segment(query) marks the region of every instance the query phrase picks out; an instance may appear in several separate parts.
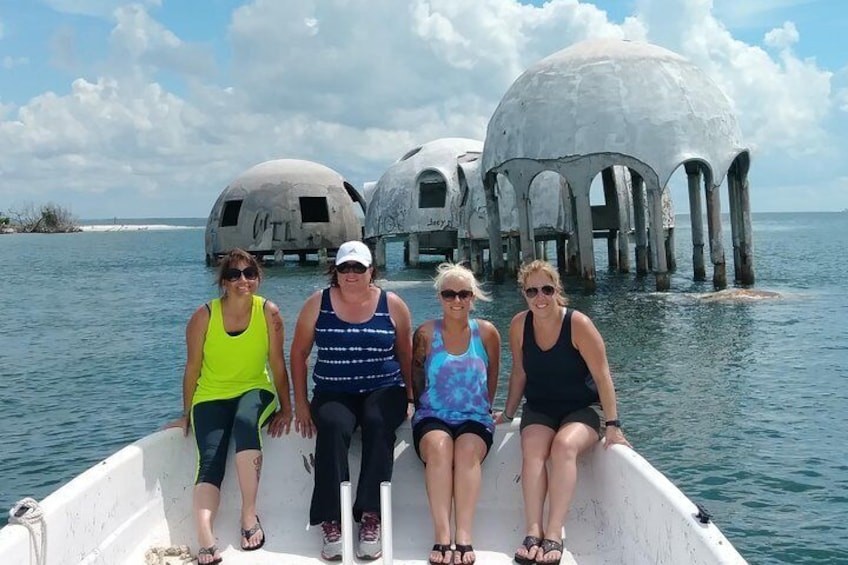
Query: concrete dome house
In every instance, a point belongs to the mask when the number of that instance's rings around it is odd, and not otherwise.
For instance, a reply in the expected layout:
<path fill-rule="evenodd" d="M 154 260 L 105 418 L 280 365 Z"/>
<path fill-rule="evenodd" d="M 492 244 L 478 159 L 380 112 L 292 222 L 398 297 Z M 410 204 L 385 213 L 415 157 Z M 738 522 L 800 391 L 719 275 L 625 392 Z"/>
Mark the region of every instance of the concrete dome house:
<path fill-rule="evenodd" d="M 457 246 L 457 234 L 460 224 L 461 187 L 465 181 L 461 164 L 479 159 L 482 152 L 481 141 L 462 138 L 444 138 L 432 141 L 410 150 L 388 168 L 369 192 L 364 231 L 366 240 L 375 247 L 375 263 L 379 266 L 385 265 L 385 245 L 388 240 L 406 241 L 408 264 L 418 265 L 420 253 L 435 254 L 451 258 Z"/>
<path fill-rule="evenodd" d="M 508 89 L 488 124 L 482 162 L 487 199 L 497 200 L 495 185 L 498 174 L 506 176 L 515 188 L 523 261 L 535 257 L 534 235 L 529 228 L 533 204 L 529 186 L 541 171 L 555 171 L 567 181 L 574 213 L 580 271 L 588 286 L 594 287 L 595 272 L 593 246 L 593 217 L 623 218 L 622 206 L 605 184 L 606 206 L 602 209 L 590 206 L 589 194 L 594 177 L 616 166 L 626 167 L 632 182 L 633 217 L 637 271 L 646 272 L 649 252 L 658 290 L 668 289 L 670 281 L 663 224 L 662 197 L 669 179 L 677 168 L 684 165 L 689 184 L 695 278 L 704 278 L 701 181 L 703 177 L 714 286 L 726 286 L 724 251 L 721 236 L 720 184 L 727 177 L 736 278 L 747 285 L 754 282 L 748 181 L 749 155 L 728 99 L 703 71 L 679 55 L 653 44 L 608 39 L 580 42 L 532 65 Z M 619 222 L 619 249 L 628 254 L 629 234 Z M 491 255 L 495 274 L 503 271 L 503 255 L 496 253 Z M 616 174 L 604 174 L 604 180 L 614 183 Z"/>
<path fill-rule="evenodd" d="M 241 174 L 226 187 L 215 203 L 208 218 L 205 237 L 206 261 L 212 265 L 219 257 L 235 247 L 240 247 L 260 257 L 272 256 L 281 261 L 287 255 L 296 255 L 303 261 L 309 253 L 317 253 L 322 261 L 345 241 L 361 238 L 361 218 L 365 211 L 365 203 L 358 191 L 337 172 L 323 165 L 305 160 L 279 159 L 258 164 Z"/>
<path fill-rule="evenodd" d="M 481 160 L 477 159 L 459 165 L 464 171 L 460 212 L 459 246 L 462 259 L 468 259 L 475 273 L 483 272 L 483 249 L 490 247 L 490 233 L 499 226 L 492 224 L 480 169 Z M 565 208 L 562 204 L 568 201 L 564 193 L 568 188 L 563 178 L 553 172 L 547 171 L 536 176 L 531 185 L 530 190 L 535 200 L 547 204 L 532 208 L 534 237 L 537 247 L 537 254 L 543 253 L 545 241 L 556 241 L 558 252 L 562 252 L 566 234 L 574 231 L 570 208 Z M 507 254 L 507 269 L 511 274 L 517 271 L 520 261 L 519 221 L 515 201 L 515 192 L 507 177 L 498 174 L 497 181 L 497 205 L 501 240 L 506 242 Z"/>

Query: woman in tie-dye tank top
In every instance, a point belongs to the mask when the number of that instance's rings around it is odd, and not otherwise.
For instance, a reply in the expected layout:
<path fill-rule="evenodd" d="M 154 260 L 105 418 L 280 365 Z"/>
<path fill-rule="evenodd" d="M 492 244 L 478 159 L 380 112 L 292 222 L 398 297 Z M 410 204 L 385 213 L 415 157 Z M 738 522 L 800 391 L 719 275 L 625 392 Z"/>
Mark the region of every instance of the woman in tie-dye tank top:
<path fill-rule="evenodd" d="M 425 465 L 425 479 L 434 530 L 435 543 L 429 557 L 429 564 L 474 563 L 475 559 L 471 536 L 473 520 L 481 482 L 481 464 L 492 444 L 494 428 L 491 406 L 496 392 L 500 357 L 500 336 L 491 322 L 469 318 L 476 299 L 490 300 L 470 270 L 460 265 L 444 263 L 438 267 L 435 283 L 443 313 L 441 319 L 427 321 L 418 328 L 413 337 L 413 387 L 416 410 L 413 420 L 413 438 L 416 451 Z M 456 505 L 455 537 L 450 536 L 451 510 Z M 456 549 L 451 550 L 452 539 Z"/>

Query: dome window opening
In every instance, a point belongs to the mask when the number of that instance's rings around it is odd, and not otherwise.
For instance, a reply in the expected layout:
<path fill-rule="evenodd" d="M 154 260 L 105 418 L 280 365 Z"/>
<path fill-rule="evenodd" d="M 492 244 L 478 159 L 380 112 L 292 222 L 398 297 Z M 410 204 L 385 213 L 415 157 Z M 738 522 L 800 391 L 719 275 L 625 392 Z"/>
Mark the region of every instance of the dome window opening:
<path fill-rule="evenodd" d="M 418 206 L 420 209 L 435 208 L 444 208 L 446 203 L 447 193 L 448 189 L 446 179 L 440 174 L 432 171 L 423 173 L 420 177 L 418 185 L 419 191 L 419 199 Z"/>
<path fill-rule="evenodd" d="M 301 219 L 302 223 L 329 223 L 329 212 L 326 197 L 302 197 L 299 197 L 301 215 Z"/>
<path fill-rule="evenodd" d="M 243 200 L 232 200 L 225 203 L 223 212 L 221 216 L 221 221 L 220 226 L 225 227 L 238 226 L 238 220 L 242 205 Z"/>

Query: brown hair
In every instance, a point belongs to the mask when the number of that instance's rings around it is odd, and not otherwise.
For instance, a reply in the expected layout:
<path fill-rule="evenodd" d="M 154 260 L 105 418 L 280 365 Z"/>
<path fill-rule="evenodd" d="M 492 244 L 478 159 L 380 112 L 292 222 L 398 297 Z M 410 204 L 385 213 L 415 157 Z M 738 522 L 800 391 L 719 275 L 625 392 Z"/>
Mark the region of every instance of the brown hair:
<path fill-rule="evenodd" d="M 255 256 L 239 248 L 234 248 L 221 258 L 216 278 L 216 284 L 223 293 L 225 280 L 224 275 L 227 270 L 239 263 L 244 263 L 248 266 L 255 267 L 259 274 L 257 281 L 260 283 L 263 277 L 263 272 L 260 264 Z"/>
<path fill-rule="evenodd" d="M 568 301 L 564 294 L 560 276 L 558 272 L 549 262 L 542 260 L 535 260 L 522 266 L 518 273 L 517 280 L 519 287 L 523 294 L 526 279 L 531 275 L 537 272 L 543 273 L 550 278 L 555 288 L 555 293 L 557 304 L 561 306 L 566 306 Z"/>

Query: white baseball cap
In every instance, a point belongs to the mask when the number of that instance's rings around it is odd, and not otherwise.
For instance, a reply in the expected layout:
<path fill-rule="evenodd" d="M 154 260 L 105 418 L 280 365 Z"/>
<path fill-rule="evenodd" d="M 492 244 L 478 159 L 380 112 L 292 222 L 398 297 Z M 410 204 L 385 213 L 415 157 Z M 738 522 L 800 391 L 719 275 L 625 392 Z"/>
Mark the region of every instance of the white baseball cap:
<path fill-rule="evenodd" d="M 342 244 L 337 251 L 335 262 L 337 266 L 349 261 L 354 261 L 360 263 L 366 267 L 370 267 L 372 263 L 372 256 L 368 247 L 362 241 L 349 241 Z"/>

